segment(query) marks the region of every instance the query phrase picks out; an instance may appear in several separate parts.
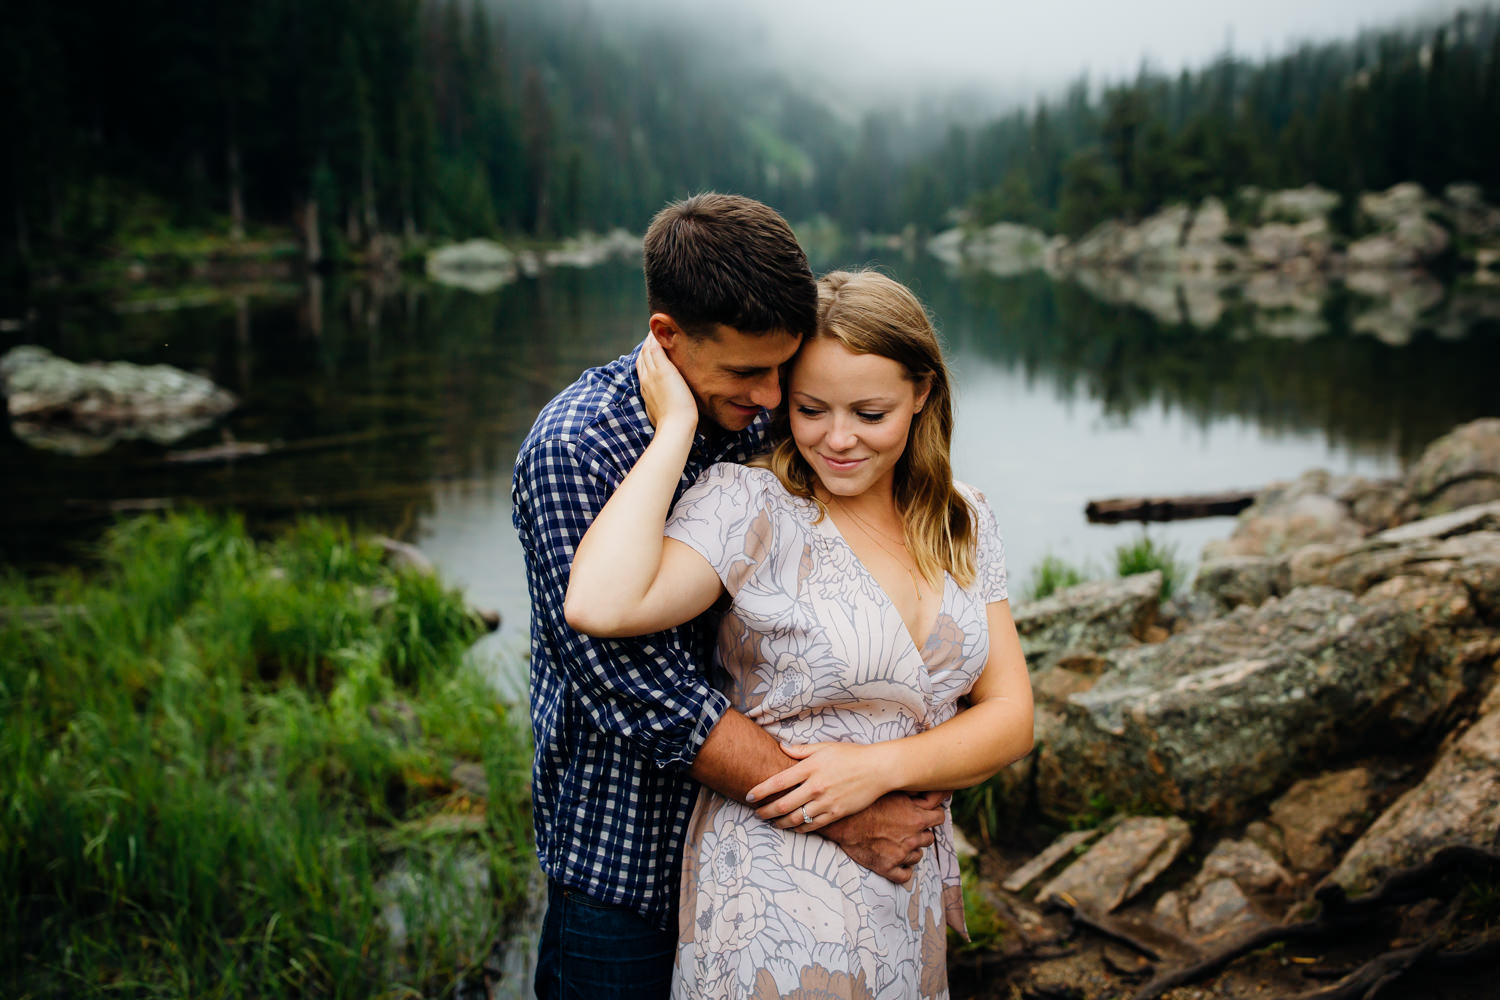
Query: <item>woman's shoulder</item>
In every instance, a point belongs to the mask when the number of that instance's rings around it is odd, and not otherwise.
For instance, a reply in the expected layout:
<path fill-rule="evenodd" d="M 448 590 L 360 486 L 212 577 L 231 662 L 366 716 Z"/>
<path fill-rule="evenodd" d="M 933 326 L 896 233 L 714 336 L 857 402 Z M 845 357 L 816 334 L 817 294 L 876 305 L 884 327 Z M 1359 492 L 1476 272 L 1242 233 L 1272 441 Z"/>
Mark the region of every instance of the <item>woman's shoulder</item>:
<path fill-rule="evenodd" d="M 765 467 L 726 462 L 711 465 L 701 476 L 694 486 L 730 491 L 743 498 L 745 504 L 760 506 L 778 511 L 804 515 L 815 512 L 815 502 L 791 494 L 774 471 Z"/>
<path fill-rule="evenodd" d="M 968 483 L 955 479 L 953 485 L 955 490 L 976 512 L 981 511 L 989 506 L 989 502 L 982 491 Z"/>
<path fill-rule="evenodd" d="M 720 462 L 709 466 L 699 477 L 694 486 L 721 489 L 726 489 L 752 496 L 774 492 L 786 492 L 776 477 L 769 469 L 752 467 L 732 462 Z"/>

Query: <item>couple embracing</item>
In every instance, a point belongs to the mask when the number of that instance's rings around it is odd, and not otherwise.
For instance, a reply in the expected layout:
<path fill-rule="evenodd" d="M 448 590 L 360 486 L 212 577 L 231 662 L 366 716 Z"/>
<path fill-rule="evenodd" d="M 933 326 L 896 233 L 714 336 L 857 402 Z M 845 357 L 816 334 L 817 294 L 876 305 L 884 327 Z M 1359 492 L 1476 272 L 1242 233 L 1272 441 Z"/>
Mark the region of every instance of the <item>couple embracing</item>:
<path fill-rule="evenodd" d="M 947 793 L 982 781 L 1031 748 L 1032 694 L 1008 604 L 1003 544 L 986 499 L 952 477 L 948 453 L 953 421 L 949 377 L 928 315 L 907 288 L 877 272 L 835 272 L 815 281 L 791 229 L 772 209 L 744 197 L 704 194 L 664 208 L 647 231 L 644 250 L 650 333 L 637 352 L 585 373 L 543 409 L 518 455 L 513 486 L 514 521 L 524 547 L 532 606 L 533 805 L 537 850 L 550 887 L 535 978 L 537 997 L 946 998 L 946 927 L 964 928 Z"/>

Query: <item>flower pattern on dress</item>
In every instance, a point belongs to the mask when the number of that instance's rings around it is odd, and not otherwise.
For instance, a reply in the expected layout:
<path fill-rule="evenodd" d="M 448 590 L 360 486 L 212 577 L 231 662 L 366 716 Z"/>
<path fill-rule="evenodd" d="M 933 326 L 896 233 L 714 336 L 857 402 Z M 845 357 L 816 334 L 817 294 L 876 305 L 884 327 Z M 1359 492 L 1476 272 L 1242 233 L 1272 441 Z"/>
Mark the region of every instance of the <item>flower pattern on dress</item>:
<path fill-rule="evenodd" d="M 690 545 L 712 564 L 733 598 L 721 621 L 714 673 L 732 704 L 785 743 L 878 742 L 913 735 L 954 716 L 988 658 L 987 603 L 1006 598 L 1003 547 L 987 504 L 971 489 L 959 487 L 977 515 L 976 581 L 967 589 L 945 577 L 940 609 L 930 635 L 914 641 L 892 603 L 827 517 L 819 521 L 815 504 L 788 495 L 768 470 L 716 465 L 682 497 L 667 527 L 667 534 Z M 951 822 L 944 822 L 909 883 L 900 887 L 859 867 L 828 839 L 763 823 L 750 808 L 703 790 L 693 817 L 682 880 L 679 948 L 672 993 L 676 998 L 939 1000 L 946 997 L 946 927 L 964 924 Z"/>
<path fill-rule="evenodd" d="M 779 717 L 801 714 L 812 706 L 815 686 L 811 668 L 806 657 L 783 652 L 777 660 L 769 680 L 769 689 L 761 705 L 762 709 Z"/>

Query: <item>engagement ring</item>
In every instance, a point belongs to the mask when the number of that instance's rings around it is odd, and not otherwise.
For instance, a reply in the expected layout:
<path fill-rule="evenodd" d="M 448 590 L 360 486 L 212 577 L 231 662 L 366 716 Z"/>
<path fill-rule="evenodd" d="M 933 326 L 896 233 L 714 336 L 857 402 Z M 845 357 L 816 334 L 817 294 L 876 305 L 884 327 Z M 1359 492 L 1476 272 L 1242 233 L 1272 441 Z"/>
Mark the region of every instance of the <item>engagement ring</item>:
<path fill-rule="evenodd" d="M 804 824 L 810 824 L 812 820 L 808 813 L 805 805 L 801 807 Z"/>

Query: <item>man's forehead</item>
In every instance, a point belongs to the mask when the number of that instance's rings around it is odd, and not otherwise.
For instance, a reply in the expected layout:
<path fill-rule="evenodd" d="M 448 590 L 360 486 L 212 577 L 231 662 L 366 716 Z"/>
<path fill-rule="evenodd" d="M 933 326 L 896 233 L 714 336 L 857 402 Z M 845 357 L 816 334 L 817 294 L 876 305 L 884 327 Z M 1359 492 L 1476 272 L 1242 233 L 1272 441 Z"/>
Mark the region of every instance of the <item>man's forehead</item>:
<path fill-rule="evenodd" d="M 795 354 L 801 342 L 801 336 L 781 330 L 754 334 L 741 332 L 731 327 L 720 325 L 705 345 L 713 358 L 723 367 L 774 367 L 785 363 Z"/>

